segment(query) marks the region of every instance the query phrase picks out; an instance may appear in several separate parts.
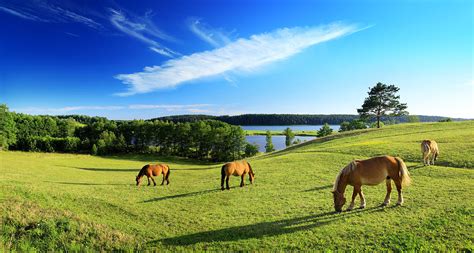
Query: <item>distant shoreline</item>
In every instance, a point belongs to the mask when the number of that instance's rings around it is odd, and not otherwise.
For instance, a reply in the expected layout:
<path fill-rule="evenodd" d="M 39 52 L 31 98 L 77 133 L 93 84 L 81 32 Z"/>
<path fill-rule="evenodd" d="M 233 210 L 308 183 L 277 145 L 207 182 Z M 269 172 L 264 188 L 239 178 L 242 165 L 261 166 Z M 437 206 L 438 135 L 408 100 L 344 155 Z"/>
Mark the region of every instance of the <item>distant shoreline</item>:
<path fill-rule="evenodd" d="M 294 131 L 292 132 L 296 135 L 294 136 L 316 136 L 317 134 L 317 130 L 312 131 L 308 131 L 302 130 L 304 131 Z M 246 136 L 261 135 L 266 135 L 267 130 L 244 130 L 246 135 Z M 270 132 L 272 136 L 275 135 L 284 135 L 282 131 L 272 130 Z"/>

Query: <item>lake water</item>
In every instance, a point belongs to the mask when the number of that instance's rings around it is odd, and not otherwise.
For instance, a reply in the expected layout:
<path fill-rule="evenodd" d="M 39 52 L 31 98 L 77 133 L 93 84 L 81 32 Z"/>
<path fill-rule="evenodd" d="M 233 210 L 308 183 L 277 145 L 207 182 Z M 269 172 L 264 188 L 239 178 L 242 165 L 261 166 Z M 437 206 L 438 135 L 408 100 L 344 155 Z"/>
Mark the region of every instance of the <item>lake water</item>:
<path fill-rule="evenodd" d="M 245 130 L 265 130 L 278 131 L 282 131 L 288 127 L 294 131 L 312 131 L 319 130 L 323 125 L 286 125 L 284 126 L 240 126 Z M 259 145 L 259 152 L 265 152 L 266 136 L 262 135 L 254 135 L 252 136 L 246 136 L 246 140 L 250 143 Z M 285 136 L 281 135 L 282 136 L 272 136 L 272 140 L 275 150 L 281 150 L 286 148 L 285 141 Z M 298 139 L 302 142 L 312 140 L 317 137 L 311 136 L 295 136 L 295 140 Z M 339 130 L 339 125 L 330 125 L 334 132 Z"/>
<path fill-rule="evenodd" d="M 250 143 L 259 145 L 259 151 L 261 152 L 265 152 L 266 138 L 266 136 L 260 135 L 255 135 L 251 136 L 246 136 L 246 140 Z M 275 150 L 281 150 L 285 148 L 286 148 L 285 141 L 285 136 L 272 136 L 272 140 Z M 300 138 L 301 142 L 311 140 L 316 138 L 312 136 L 295 136 L 295 140 Z"/>

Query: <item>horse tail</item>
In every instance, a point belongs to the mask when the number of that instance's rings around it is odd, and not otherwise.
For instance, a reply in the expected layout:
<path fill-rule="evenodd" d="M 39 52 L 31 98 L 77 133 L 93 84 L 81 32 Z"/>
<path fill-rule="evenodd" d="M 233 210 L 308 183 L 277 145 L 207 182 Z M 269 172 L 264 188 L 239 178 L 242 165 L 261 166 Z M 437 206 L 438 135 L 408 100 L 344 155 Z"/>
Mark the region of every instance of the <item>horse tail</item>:
<path fill-rule="evenodd" d="M 434 152 L 435 150 L 434 155 L 434 159 L 436 162 L 438 155 L 439 157 L 439 149 L 437 143 L 436 143 L 434 147 L 435 148 Z"/>
<path fill-rule="evenodd" d="M 166 165 L 168 169 L 168 171 L 165 177 L 165 180 L 168 180 L 169 179 L 170 171 L 171 171 L 169 165 Z"/>
<path fill-rule="evenodd" d="M 411 178 L 409 177 L 409 173 L 406 165 L 402 159 L 398 157 L 395 157 L 396 160 L 398 164 L 399 173 L 401 177 L 402 185 L 409 186 L 411 182 Z"/>
<path fill-rule="evenodd" d="M 249 173 L 250 171 L 249 175 L 251 173 L 253 177 L 254 173 L 250 164 L 251 163 L 246 162 L 249 168 Z"/>
<path fill-rule="evenodd" d="M 424 140 L 421 145 L 422 149 L 422 153 L 424 154 L 430 151 L 430 144 L 428 140 Z"/>

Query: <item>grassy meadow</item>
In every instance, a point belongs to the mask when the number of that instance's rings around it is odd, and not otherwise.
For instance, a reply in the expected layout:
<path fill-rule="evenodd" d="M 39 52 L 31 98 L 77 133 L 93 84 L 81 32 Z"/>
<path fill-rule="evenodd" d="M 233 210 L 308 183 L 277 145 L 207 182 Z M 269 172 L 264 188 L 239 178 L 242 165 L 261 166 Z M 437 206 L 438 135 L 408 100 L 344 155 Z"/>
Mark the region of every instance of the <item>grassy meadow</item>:
<path fill-rule="evenodd" d="M 167 250 L 172 251 L 195 250 L 301 250 L 305 249 L 326 250 L 405 250 L 474 251 L 474 121 L 461 122 L 403 124 L 333 135 L 276 152 L 249 159 L 256 174 L 255 184 L 240 188 L 238 176 L 231 178 L 231 191 L 220 191 L 220 165 L 183 159 L 138 155 L 111 156 L 101 157 L 86 155 L 14 152 L 0 152 L 1 242 L 2 250 L 37 251 L 68 250 Z M 396 191 L 392 193 L 392 204 L 385 208 L 379 207 L 385 195 L 385 183 L 375 187 L 363 186 L 368 208 L 334 214 L 331 191 L 333 182 L 340 169 L 352 160 L 387 154 L 402 157 L 408 165 L 413 183 L 404 190 L 405 205 L 396 208 Z M 135 186 L 134 177 L 145 163 L 167 162 L 171 167 L 170 186 Z M 434 139 L 439 143 L 440 155 L 436 166 L 422 167 L 420 145 L 422 139 Z M 348 188 L 345 196 L 349 200 L 352 189 Z"/>

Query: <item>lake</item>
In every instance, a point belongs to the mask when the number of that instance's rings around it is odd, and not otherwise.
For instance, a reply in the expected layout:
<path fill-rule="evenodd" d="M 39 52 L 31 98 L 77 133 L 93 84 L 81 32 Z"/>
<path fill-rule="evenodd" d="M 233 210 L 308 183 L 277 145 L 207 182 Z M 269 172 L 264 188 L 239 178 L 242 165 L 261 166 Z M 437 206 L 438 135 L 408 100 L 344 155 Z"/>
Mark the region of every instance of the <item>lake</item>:
<path fill-rule="evenodd" d="M 263 130 L 278 131 L 282 131 L 288 127 L 294 131 L 312 131 L 319 130 L 323 125 L 280 125 L 278 126 L 240 126 L 245 130 Z M 253 135 L 251 136 L 246 136 L 246 140 L 250 143 L 259 145 L 259 152 L 265 152 L 266 136 L 262 135 Z M 285 136 L 282 135 L 278 136 L 272 136 L 272 140 L 275 150 L 281 150 L 286 148 L 285 141 Z M 312 136 L 295 136 L 295 140 L 298 139 L 302 142 L 312 140 L 316 138 Z M 334 132 L 339 130 L 339 125 L 330 125 Z"/>

